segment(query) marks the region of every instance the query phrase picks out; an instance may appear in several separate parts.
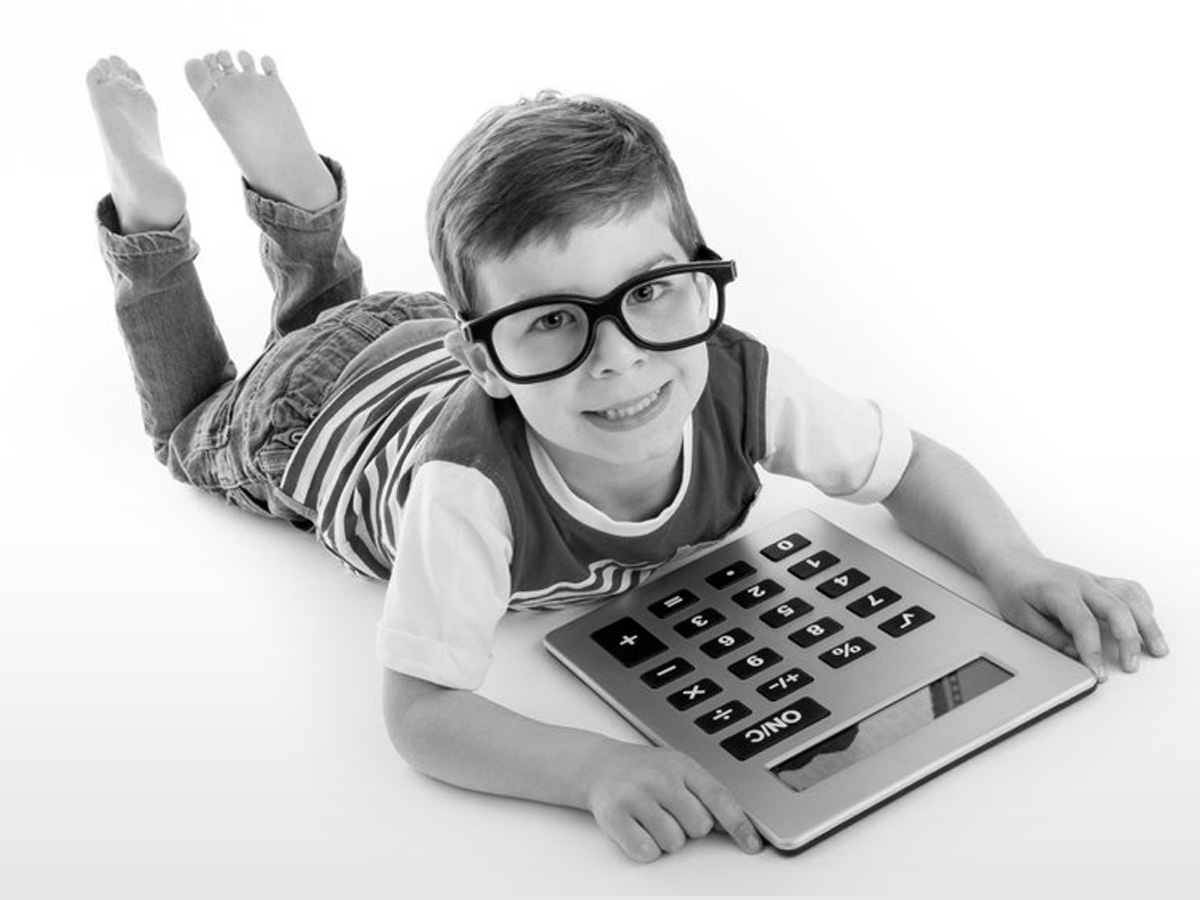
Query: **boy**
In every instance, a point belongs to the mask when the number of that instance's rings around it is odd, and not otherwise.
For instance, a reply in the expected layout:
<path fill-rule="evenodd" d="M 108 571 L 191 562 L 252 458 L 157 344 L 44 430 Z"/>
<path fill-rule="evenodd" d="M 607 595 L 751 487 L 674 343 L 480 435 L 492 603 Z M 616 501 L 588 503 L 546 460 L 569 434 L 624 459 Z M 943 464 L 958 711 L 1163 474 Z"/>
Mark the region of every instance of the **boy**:
<path fill-rule="evenodd" d="M 750 853 L 760 840 L 731 794 L 683 754 L 531 721 L 474 694 L 487 668 L 493 627 L 504 609 L 548 607 L 599 597 L 640 582 L 675 554 L 719 539 L 742 521 L 759 488 L 755 465 L 807 479 L 827 493 L 860 502 L 882 502 L 907 531 L 980 574 L 1009 620 L 1089 665 L 1103 679 L 1098 621 L 1108 623 L 1126 671 L 1135 671 L 1142 644 L 1156 657 L 1168 651 L 1141 586 L 1084 572 L 1042 557 L 985 480 L 961 458 L 871 403 L 844 398 L 808 377 L 783 355 L 722 324 L 723 299 L 735 269 L 706 248 L 677 172 L 653 125 L 618 103 L 549 94 L 488 113 L 458 145 L 435 182 L 428 210 L 430 249 L 447 295 L 363 294 L 361 269 L 340 236 L 345 190 L 338 165 L 316 154 L 271 61 L 222 53 L 187 63 L 186 77 L 243 170 L 248 210 L 263 230 L 263 260 L 276 291 L 269 347 L 246 375 L 237 380 L 196 279 L 182 188 L 161 159 L 154 105 L 137 74 L 116 56 L 99 62 L 87 76 L 113 185 L 99 209 L 101 246 L 116 287 L 118 316 L 156 453 L 174 475 L 249 509 L 307 526 L 354 571 L 389 581 L 376 650 L 385 667 L 384 704 L 388 732 L 403 757 L 424 773 L 472 789 L 584 808 L 630 857 L 646 862 L 720 826 Z"/>

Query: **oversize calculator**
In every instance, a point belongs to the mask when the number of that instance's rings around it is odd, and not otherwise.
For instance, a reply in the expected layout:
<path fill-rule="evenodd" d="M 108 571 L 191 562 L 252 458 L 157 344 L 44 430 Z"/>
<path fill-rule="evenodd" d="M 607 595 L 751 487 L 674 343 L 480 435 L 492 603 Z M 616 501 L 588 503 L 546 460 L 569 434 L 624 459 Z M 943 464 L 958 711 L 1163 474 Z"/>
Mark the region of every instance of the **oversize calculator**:
<path fill-rule="evenodd" d="M 546 635 L 545 647 L 651 741 L 687 753 L 728 787 L 767 840 L 784 851 L 802 848 L 1004 737 L 1094 690 L 1097 681 L 1088 669 L 811 512 L 800 511 L 624 594 Z"/>

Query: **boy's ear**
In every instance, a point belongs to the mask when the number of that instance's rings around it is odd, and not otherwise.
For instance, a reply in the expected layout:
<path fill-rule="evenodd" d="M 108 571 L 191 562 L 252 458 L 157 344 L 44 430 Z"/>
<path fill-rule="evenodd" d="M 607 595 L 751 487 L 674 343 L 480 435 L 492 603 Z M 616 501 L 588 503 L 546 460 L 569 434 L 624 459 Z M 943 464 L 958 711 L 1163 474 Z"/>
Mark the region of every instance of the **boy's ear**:
<path fill-rule="evenodd" d="M 504 399 L 511 395 L 509 388 L 493 369 L 485 347 L 480 344 L 467 341 L 460 330 L 456 328 L 448 332 L 443 339 L 444 347 L 451 356 L 467 368 L 472 376 L 492 399 Z"/>

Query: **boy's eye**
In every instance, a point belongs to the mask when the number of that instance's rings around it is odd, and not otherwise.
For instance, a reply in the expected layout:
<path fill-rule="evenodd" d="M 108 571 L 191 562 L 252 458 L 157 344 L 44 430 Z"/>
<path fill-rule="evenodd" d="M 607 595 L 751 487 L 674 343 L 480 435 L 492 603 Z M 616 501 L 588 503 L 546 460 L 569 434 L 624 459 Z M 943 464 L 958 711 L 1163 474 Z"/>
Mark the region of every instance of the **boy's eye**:
<path fill-rule="evenodd" d="M 665 289 L 665 285 L 661 282 L 651 282 L 635 287 L 629 292 L 628 296 L 633 302 L 640 303 L 646 303 L 658 299 L 662 294 Z"/>
<path fill-rule="evenodd" d="M 566 310 L 558 309 L 543 314 L 534 320 L 530 326 L 530 330 L 535 331 L 549 331 L 561 328 L 569 324 L 574 317 L 570 315 Z"/>

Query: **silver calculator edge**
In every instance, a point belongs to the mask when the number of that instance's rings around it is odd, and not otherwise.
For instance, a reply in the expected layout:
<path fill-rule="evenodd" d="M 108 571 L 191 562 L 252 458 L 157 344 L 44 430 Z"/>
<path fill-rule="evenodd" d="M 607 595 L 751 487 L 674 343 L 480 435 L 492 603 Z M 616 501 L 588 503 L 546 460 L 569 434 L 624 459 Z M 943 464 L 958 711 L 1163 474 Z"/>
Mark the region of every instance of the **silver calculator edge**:
<path fill-rule="evenodd" d="M 709 560 L 718 566 L 722 555 L 757 553 L 764 537 L 796 528 L 822 542 L 835 538 L 841 544 L 858 545 L 958 601 L 968 617 L 983 616 L 1000 627 L 984 626 L 1002 637 L 1003 654 L 970 648 L 948 655 L 927 674 L 903 684 L 859 713 L 849 724 L 860 722 L 901 697 L 977 658 L 992 660 L 1017 675 L 1034 667 L 1042 681 L 1021 691 L 995 691 L 955 711 L 955 723 L 972 730 L 972 739 L 949 745 L 945 739 L 945 725 L 935 722 L 899 740 L 924 760 L 919 766 L 883 753 L 862 760 L 799 795 L 779 782 L 767 787 L 774 776 L 746 786 L 742 773 L 768 771 L 776 761 L 795 756 L 846 727 L 847 718 L 834 718 L 757 759 L 738 763 L 718 755 L 690 754 L 733 792 L 765 838 L 780 850 L 797 852 L 836 832 L 874 810 L 993 745 L 1092 692 L 1098 683 L 1091 671 L 926 576 L 812 512 L 803 509 L 721 545 L 665 575 L 591 608 L 544 636 L 543 646 L 563 665 L 654 744 L 690 751 L 672 740 L 593 677 L 572 657 L 571 642 L 579 650 L 583 638 L 601 621 L 644 606 L 686 580 L 693 564 Z M 772 789 L 781 792 L 776 802 L 765 802 Z M 790 815 L 776 811 L 790 806 L 796 808 Z M 710 738 L 696 730 L 697 740 Z M 969 714 L 978 724 L 965 720 Z"/>

